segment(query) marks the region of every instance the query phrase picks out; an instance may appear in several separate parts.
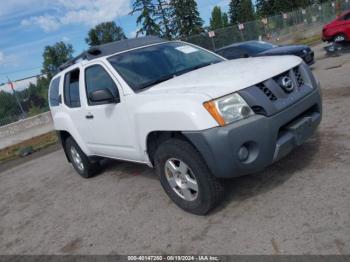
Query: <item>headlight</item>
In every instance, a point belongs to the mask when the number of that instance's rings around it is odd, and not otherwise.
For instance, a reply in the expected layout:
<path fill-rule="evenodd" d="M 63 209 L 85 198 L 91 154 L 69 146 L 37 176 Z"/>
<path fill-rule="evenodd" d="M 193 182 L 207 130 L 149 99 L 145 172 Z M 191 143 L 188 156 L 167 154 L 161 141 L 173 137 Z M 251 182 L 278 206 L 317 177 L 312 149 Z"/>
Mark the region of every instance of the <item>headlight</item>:
<path fill-rule="evenodd" d="M 204 106 L 218 123 L 222 126 L 235 122 L 248 117 L 255 114 L 254 113 L 242 97 L 238 93 L 234 93 L 221 98 L 217 99 L 204 103 Z"/>

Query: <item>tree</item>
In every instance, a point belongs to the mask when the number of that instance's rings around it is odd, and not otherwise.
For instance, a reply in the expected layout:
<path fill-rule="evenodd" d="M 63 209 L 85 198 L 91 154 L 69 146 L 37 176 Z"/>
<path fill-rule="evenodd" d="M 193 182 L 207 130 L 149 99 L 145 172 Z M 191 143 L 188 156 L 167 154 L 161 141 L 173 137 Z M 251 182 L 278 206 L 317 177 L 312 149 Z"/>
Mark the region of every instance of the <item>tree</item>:
<path fill-rule="evenodd" d="M 225 27 L 229 26 L 229 20 L 228 15 L 225 11 L 222 16 L 222 19 L 223 27 Z"/>
<path fill-rule="evenodd" d="M 227 27 L 229 24 L 228 17 L 227 13 L 221 11 L 221 8 L 217 6 L 216 5 L 213 9 L 210 20 L 210 30 L 215 30 L 219 28 Z"/>
<path fill-rule="evenodd" d="M 255 20 L 255 11 L 252 2 L 252 0 L 241 0 L 241 6 L 240 10 L 239 21 L 242 23 Z"/>
<path fill-rule="evenodd" d="M 121 40 L 126 38 L 122 28 L 116 25 L 117 24 L 113 21 L 109 22 L 100 23 L 93 28 L 89 30 L 88 35 L 88 36 L 85 40 L 86 42 L 90 47 L 107 43 Z"/>
<path fill-rule="evenodd" d="M 224 27 L 223 26 L 223 18 L 221 10 L 221 8 L 217 6 L 215 6 L 212 11 L 210 21 L 210 29 L 213 30 Z"/>
<path fill-rule="evenodd" d="M 255 11 L 251 0 L 231 0 L 230 4 L 229 5 L 229 13 L 231 24 L 242 23 L 250 21 L 255 20 Z"/>
<path fill-rule="evenodd" d="M 282 12 L 289 12 L 295 10 L 295 9 L 304 8 L 312 4 L 316 3 L 320 3 L 324 0 L 297 0 L 293 1 L 287 0 L 256 0 L 256 6 L 259 16 L 264 17 L 280 14 Z"/>
<path fill-rule="evenodd" d="M 140 28 L 137 33 L 137 37 L 139 34 L 150 35 L 160 35 L 160 28 L 158 24 L 157 24 L 155 20 L 155 16 L 157 15 L 156 11 L 156 7 L 153 2 L 152 0 L 133 0 L 132 8 L 133 6 L 133 8 L 130 14 L 132 15 L 136 13 L 140 13 L 136 21 L 138 26 L 141 25 L 141 28 Z"/>
<path fill-rule="evenodd" d="M 0 126 L 8 124 L 14 121 L 17 121 L 20 114 L 20 110 L 14 96 L 10 93 L 0 90 Z"/>
<path fill-rule="evenodd" d="M 238 23 L 239 19 L 238 20 L 239 16 L 240 6 L 241 0 L 231 0 L 229 4 L 229 9 L 228 14 L 230 19 L 230 23 L 233 24 Z"/>
<path fill-rule="evenodd" d="M 42 85 L 44 84 L 39 82 L 43 81 L 38 79 L 37 84 L 35 85 L 32 83 L 31 82 L 27 90 L 28 93 L 28 97 L 29 105 L 25 106 L 28 108 L 34 107 L 37 108 L 46 108 L 47 106 L 47 92 L 49 83 L 45 83 L 45 85 Z"/>
<path fill-rule="evenodd" d="M 169 40 L 172 39 L 172 30 L 170 26 L 171 14 L 171 7 L 168 2 L 169 1 L 163 0 L 157 0 L 157 4 L 156 9 L 157 7 L 156 14 L 156 18 L 159 22 L 159 26 L 160 32 L 162 37 L 169 39 Z"/>
<path fill-rule="evenodd" d="M 46 46 L 44 50 L 43 57 L 43 64 L 42 73 L 46 75 L 46 76 L 49 81 L 58 70 L 59 66 L 63 64 L 69 60 L 72 59 L 72 55 L 74 51 L 72 46 L 71 44 L 67 44 L 61 41 L 57 43 L 52 46 Z"/>
<path fill-rule="evenodd" d="M 197 4 L 195 0 L 170 0 L 170 4 L 172 8 L 172 14 L 171 12 L 172 21 L 172 27 L 176 36 L 185 37 L 195 34 L 197 34 L 203 31 L 203 21 L 200 17 L 198 10 Z"/>

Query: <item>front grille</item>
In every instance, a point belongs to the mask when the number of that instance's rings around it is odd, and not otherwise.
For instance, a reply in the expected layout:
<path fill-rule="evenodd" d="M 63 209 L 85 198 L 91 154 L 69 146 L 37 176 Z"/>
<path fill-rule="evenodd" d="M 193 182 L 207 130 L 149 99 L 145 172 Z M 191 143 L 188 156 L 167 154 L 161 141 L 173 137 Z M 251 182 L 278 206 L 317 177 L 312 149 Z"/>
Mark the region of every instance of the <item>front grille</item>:
<path fill-rule="evenodd" d="M 314 90 L 313 86 L 309 79 L 308 71 L 304 70 L 304 65 L 300 65 L 271 78 L 243 90 L 238 93 L 244 98 L 255 113 L 260 115 L 271 116 L 294 104 Z"/>
<path fill-rule="evenodd" d="M 289 94 L 295 91 L 295 83 L 292 77 L 291 70 L 289 70 L 279 75 L 274 77 L 273 80 L 279 85 L 280 89 L 284 91 L 284 93 Z"/>
<path fill-rule="evenodd" d="M 304 80 L 300 71 L 300 68 L 299 67 L 295 67 L 293 70 L 297 81 L 298 87 L 300 87 L 304 85 L 305 84 Z"/>
<path fill-rule="evenodd" d="M 277 100 L 277 98 L 272 91 L 268 88 L 262 83 L 258 84 L 257 87 L 270 99 L 268 100 L 275 101 Z"/>

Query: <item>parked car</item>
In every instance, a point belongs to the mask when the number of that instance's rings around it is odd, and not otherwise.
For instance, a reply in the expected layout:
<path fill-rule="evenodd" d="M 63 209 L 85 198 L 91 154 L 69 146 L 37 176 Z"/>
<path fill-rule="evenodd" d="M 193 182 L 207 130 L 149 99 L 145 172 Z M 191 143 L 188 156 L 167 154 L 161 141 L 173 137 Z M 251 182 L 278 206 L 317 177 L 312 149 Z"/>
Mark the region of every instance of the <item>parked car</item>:
<path fill-rule="evenodd" d="M 248 41 L 246 42 L 236 43 L 222 48 L 217 50 L 216 53 L 230 60 L 234 59 L 243 58 L 263 56 L 271 56 L 290 55 L 294 55 L 298 56 L 302 58 L 306 64 L 311 65 L 315 63 L 314 58 L 314 53 L 310 47 L 303 45 L 290 45 L 280 46 L 265 42 L 261 41 Z"/>
<path fill-rule="evenodd" d="M 68 160 L 82 177 L 89 178 L 98 173 L 101 158 L 110 158 L 145 164 L 154 168 L 166 193 L 181 208 L 192 213 L 202 215 L 207 213 L 218 204 L 224 195 L 223 179 L 231 178 L 258 172 L 285 156 L 312 135 L 321 121 L 322 107 L 319 83 L 299 57 L 263 57 L 230 61 L 200 47 L 180 41 L 167 41 L 153 37 L 146 37 L 117 42 L 93 48 L 62 66 L 60 72 L 52 79 L 49 90 L 49 102 L 54 124 Z"/>
<path fill-rule="evenodd" d="M 348 10 L 341 15 L 330 23 L 324 26 L 323 31 L 323 41 L 334 42 L 350 41 L 350 10 Z"/>

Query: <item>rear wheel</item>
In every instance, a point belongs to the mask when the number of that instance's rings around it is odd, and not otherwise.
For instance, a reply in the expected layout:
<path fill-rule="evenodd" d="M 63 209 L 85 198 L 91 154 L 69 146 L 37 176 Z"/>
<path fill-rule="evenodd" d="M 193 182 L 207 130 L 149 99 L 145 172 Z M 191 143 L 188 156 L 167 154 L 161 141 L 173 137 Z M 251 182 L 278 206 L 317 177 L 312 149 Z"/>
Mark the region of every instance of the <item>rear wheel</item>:
<path fill-rule="evenodd" d="M 91 162 L 72 137 L 70 137 L 66 139 L 65 143 L 66 151 L 73 166 L 77 173 L 83 177 L 84 178 L 90 178 L 97 174 L 100 168 L 100 166 L 98 162 Z"/>
<path fill-rule="evenodd" d="M 188 212 L 199 215 L 205 215 L 215 207 L 222 199 L 224 195 L 224 188 L 221 182 L 212 175 L 204 160 L 194 147 L 189 143 L 183 140 L 177 139 L 170 139 L 160 145 L 155 154 L 155 161 L 156 171 L 160 178 L 160 181 L 165 191 L 172 200 L 181 208 Z"/>

